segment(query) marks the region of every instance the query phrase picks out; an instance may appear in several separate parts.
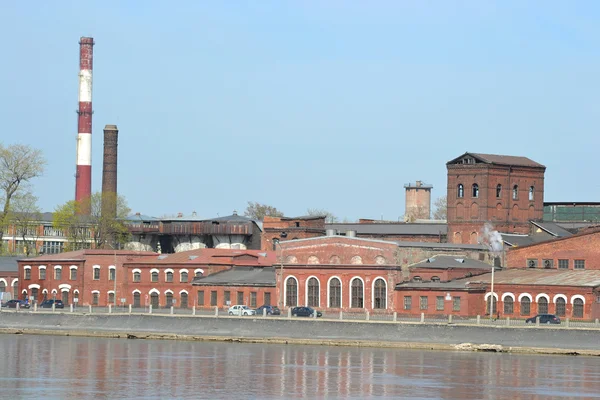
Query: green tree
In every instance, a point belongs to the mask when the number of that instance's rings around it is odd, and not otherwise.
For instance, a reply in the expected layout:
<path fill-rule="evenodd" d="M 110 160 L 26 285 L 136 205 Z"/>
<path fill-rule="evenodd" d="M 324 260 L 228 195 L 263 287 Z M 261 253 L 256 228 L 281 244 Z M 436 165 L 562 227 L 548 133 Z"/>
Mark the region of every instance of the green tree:
<path fill-rule="evenodd" d="M 6 146 L 0 144 L 0 201 L 3 205 L 0 215 L 0 252 L 1 250 L 3 236 L 9 221 L 8 217 L 11 210 L 11 202 L 14 196 L 16 196 L 27 191 L 27 187 L 31 180 L 42 175 L 46 162 L 41 151 L 33 148 L 27 145 L 17 144 Z"/>
<path fill-rule="evenodd" d="M 256 202 L 248 202 L 248 205 L 244 213 L 244 215 L 256 220 L 263 220 L 265 216 L 282 217 L 284 216 L 284 213 L 278 210 L 274 207 Z"/>

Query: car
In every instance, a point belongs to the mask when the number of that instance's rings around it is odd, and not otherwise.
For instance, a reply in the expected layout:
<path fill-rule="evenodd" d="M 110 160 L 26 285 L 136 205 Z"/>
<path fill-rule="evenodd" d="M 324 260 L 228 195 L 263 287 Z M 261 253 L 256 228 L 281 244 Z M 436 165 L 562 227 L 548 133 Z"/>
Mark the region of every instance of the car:
<path fill-rule="evenodd" d="M 246 305 L 233 305 L 228 309 L 228 313 L 231 317 L 232 315 L 243 316 L 256 315 L 256 310 L 252 309 Z"/>
<path fill-rule="evenodd" d="M 64 304 L 63 304 L 62 300 L 46 300 L 42 302 L 39 307 L 42 308 L 52 308 L 53 303 L 55 307 L 56 308 L 64 308 Z"/>
<path fill-rule="evenodd" d="M 276 306 L 267 305 L 263 305 L 256 309 L 256 315 L 263 315 L 264 310 L 266 310 L 266 314 L 269 315 L 281 315 L 281 313 L 280 309 Z"/>
<path fill-rule="evenodd" d="M 18 303 L 19 304 L 19 308 L 25 309 L 29 309 L 30 308 L 30 304 L 24 300 L 14 299 L 13 299 L 4 303 L 2 306 L 8 308 L 16 308 Z"/>
<path fill-rule="evenodd" d="M 291 312 L 293 317 L 294 316 L 302 316 L 311 317 L 316 313 L 317 318 L 318 317 L 322 317 L 322 313 L 319 311 L 317 311 L 310 307 L 294 307 Z"/>
<path fill-rule="evenodd" d="M 539 318 L 540 325 L 541 324 L 559 324 L 561 323 L 560 318 L 552 314 L 540 314 L 530 318 L 526 319 L 526 323 L 536 323 L 536 319 Z"/>

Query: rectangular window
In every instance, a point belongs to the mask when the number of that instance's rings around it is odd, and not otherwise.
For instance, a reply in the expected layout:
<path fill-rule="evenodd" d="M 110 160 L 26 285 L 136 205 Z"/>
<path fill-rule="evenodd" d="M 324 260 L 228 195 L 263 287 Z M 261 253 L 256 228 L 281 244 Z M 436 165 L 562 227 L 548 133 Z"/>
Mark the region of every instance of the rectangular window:
<path fill-rule="evenodd" d="M 46 269 L 44 268 L 45 269 L 40 269 L 39 272 L 39 279 L 41 280 L 45 280 L 46 278 Z"/>
<path fill-rule="evenodd" d="M 527 267 L 532 268 L 537 268 L 538 264 L 538 260 L 536 259 L 528 259 L 527 262 Z"/>
<path fill-rule="evenodd" d="M 76 280 L 77 276 L 77 269 L 70 269 L 70 280 Z"/>
<path fill-rule="evenodd" d="M 420 296 L 420 309 L 423 310 L 427 310 L 428 308 L 428 297 L 426 296 Z"/>
<path fill-rule="evenodd" d="M 204 290 L 198 290 L 197 293 L 197 302 L 198 306 L 203 306 L 205 305 L 204 296 Z"/>
<path fill-rule="evenodd" d="M 243 305 L 244 303 L 244 293 L 240 291 L 238 291 L 237 294 L 237 304 L 239 305 Z"/>
<path fill-rule="evenodd" d="M 227 290 L 228 291 L 224 291 L 224 304 L 227 305 L 231 305 L 231 292 Z"/>
<path fill-rule="evenodd" d="M 461 298 L 459 297 L 453 297 L 453 311 L 460 311 L 461 307 Z"/>
<path fill-rule="evenodd" d="M 559 259 L 558 262 L 558 268 L 561 269 L 568 269 L 569 267 L 569 260 L 567 259 Z"/>
<path fill-rule="evenodd" d="M 93 297 L 92 302 L 93 305 L 98 305 L 99 303 L 99 293 L 93 293 Z"/>
<path fill-rule="evenodd" d="M 137 272 L 136 271 L 133 275 L 133 282 L 140 282 L 141 278 L 141 273 Z"/>
<path fill-rule="evenodd" d="M 411 310 L 412 306 L 412 296 L 404 296 L 404 310 Z"/>
<path fill-rule="evenodd" d="M 585 260 L 574 260 L 574 269 L 585 269 Z"/>
<path fill-rule="evenodd" d="M 554 267 L 553 259 L 544 259 L 543 262 L 543 268 L 548 269 L 550 269 Z"/>
<path fill-rule="evenodd" d="M 25 274 L 24 277 L 25 280 L 30 280 L 31 278 L 31 269 L 25 269 L 24 274 Z"/>
<path fill-rule="evenodd" d="M 117 269 L 110 269 L 109 272 L 109 281 L 113 281 L 115 280 L 116 270 Z"/>
<path fill-rule="evenodd" d="M 210 298 L 211 306 L 217 306 L 217 291 L 211 291 L 211 296 Z"/>
<path fill-rule="evenodd" d="M 271 293 L 269 292 L 265 292 L 264 295 L 264 304 L 267 305 L 271 305 Z M 600 296 L 597 298 L 599 299 L 598 302 L 600 302 Z"/>
<path fill-rule="evenodd" d="M 109 293 L 109 296 L 108 301 L 110 304 L 114 304 L 114 302 L 115 298 L 114 293 Z"/>
<path fill-rule="evenodd" d="M 250 301 L 250 307 L 255 308 L 257 307 L 257 292 L 251 292 Z"/>
<path fill-rule="evenodd" d="M 93 279 L 95 280 L 99 280 L 100 278 L 100 269 L 98 268 L 94 268 L 93 273 Z"/>
<path fill-rule="evenodd" d="M 61 280 L 62 276 L 62 269 L 60 268 L 58 268 L 54 270 L 54 279 L 57 280 Z"/>
<path fill-rule="evenodd" d="M 439 311 L 443 311 L 444 309 L 444 297 L 442 296 L 436 296 L 436 310 Z"/>

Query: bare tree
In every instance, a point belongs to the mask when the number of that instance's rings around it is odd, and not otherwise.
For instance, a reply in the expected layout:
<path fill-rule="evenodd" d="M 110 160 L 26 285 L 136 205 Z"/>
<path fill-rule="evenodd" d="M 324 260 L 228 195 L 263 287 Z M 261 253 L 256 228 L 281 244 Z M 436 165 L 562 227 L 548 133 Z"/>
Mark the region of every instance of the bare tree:
<path fill-rule="evenodd" d="M 433 218 L 437 220 L 446 220 L 447 218 L 447 198 L 446 196 L 442 196 L 435 200 L 434 205 L 434 207 Z"/>
<path fill-rule="evenodd" d="M 406 222 L 410 223 L 414 222 L 418 219 L 428 219 L 427 210 L 426 206 L 419 205 L 418 206 L 412 207 L 409 209 L 407 213 L 403 216 L 403 220 Z"/>
<path fill-rule="evenodd" d="M 39 231 L 40 227 L 41 212 L 37 204 L 38 198 L 27 192 L 28 193 L 14 195 L 12 201 L 11 210 L 8 215 L 8 219 L 15 230 L 15 235 L 20 237 L 23 245 L 22 252 L 26 255 L 37 254 L 37 242 L 41 236 Z"/>
<path fill-rule="evenodd" d="M 31 180 L 42 175 L 46 162 L 41 151 L 26 145 L 18 144 L 11 145 L 6 147 L 0 144 L 0 201 L 4 204 L 1 212 L 0 210 L 0 251 L 2 244 L 2 239 L 8 222 L 7 218 L 11 208 L 11 202 L 14 196 L 24 189 Z"/>
<path fill-rule="evenodd" d="M 312 216 L 321 216 L 325 217 L 325 222 L 328 223 L 334 223 L 338 222 L 338 218 L 335 215 L 328 211 L 324 209 L 314 208 L 308 208 L 307 211 L 307 215 Z"/>
<path fill-rule="evenodd" d="M 274 207 L 256 202 L 251 202 L 249 201 L 246 209 L 244 215 L 256 220 L 263 220 L 265 216 L 283 217 L 284 213 L 278 210 Z"/>

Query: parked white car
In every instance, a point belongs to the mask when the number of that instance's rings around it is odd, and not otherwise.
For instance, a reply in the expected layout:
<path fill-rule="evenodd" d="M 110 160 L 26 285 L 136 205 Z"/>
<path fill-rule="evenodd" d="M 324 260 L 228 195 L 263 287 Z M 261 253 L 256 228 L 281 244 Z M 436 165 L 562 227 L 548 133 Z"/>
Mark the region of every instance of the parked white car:
<path fill-rule="evenodd" d="M 235 315 L 239 316 L 243 316 L 256 315 L 256 310 L 252 309 L 245 305 L 233 305 L 228 309 L 228 313 L 230 316 Z"/>

